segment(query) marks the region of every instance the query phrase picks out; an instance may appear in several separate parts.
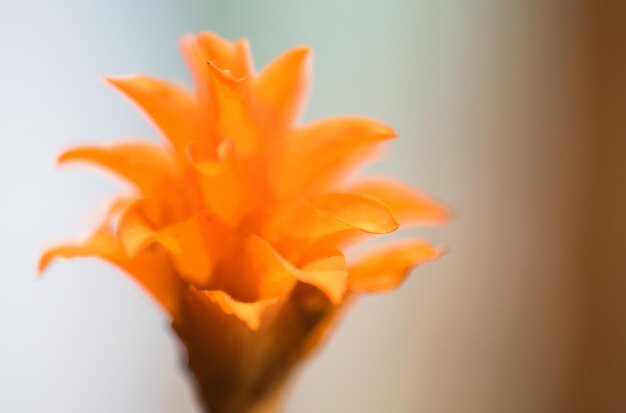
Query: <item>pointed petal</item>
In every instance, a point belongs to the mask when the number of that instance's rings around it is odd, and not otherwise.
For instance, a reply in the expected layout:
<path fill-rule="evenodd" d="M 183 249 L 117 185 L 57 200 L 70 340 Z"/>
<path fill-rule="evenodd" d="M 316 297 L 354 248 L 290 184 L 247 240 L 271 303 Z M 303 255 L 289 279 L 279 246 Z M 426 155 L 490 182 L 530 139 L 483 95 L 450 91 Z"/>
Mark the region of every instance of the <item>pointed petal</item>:
<path fill-rule="evenodd" d="M 385 205 L 375 199 L 354 194 L 338 193 L 328 193 L 318 197 L 311 202 L 302 201 L 291 214 L 288 210 L 280 213 L 287 217 L 287 221 L 278 220 L 271 222 L 268 227 L 267 231 L 279 235 L 288 240 L 297 239 L 304 239 L 312 241 L 347 231 L 360 231 L 375 234 L 384 234 L 392 232 L 398 228 L 398 224 Z"/>
<path fill-rule="evenodd" d="M 379 250 L 366 254 L 362 260 L 349 267 L 348 286 L 350 290 L 358 292 L 382 292 L 394 289 L 402 284 L 412 269 L 419 264 L 436 259 L 445 252 L 423 241 L 409 240 L 386 246 Z"/>
<path fill-rule="evenodd" d="M 231 72 L 220 67 L 209 61 L 209 75 L 211 82 L 212 114 L 211 123 L 215 129 L 215 133 L 219 140 L 232 140 L 238 153 L 247 156 L 251 154 L 257 149 L 258 141 L 258 129 L 252 118 L 251 105 L 249 100 L 247 79 L 235 79 Z"/>
<path fill-rule="evenodd" d="M 63 244 L 46 250 L 42 255 L 39 261 L 38 268 L 39 273 L 43 273 L 55 259 L 60 258 L 70 259 L 77 257 L 99 256 L 104 259 L 119 265 L 125 260 L 125 255 L 109 232 L 102 228 L 92 234 L 88 240 L 79 244 Z"/>
<path fill-rule="evenodd" d="M 271 62 L 254 80 L 251 86 L 254 94 L 255 101 L 259 103 L 262 111 L 261 117 L 265 120 L 266 125 L 279 133 L 283 131 L 294 123 L 298 115 L 304 95 L 308 77 L 307 62 L 310 51 L 309 47 L 296 47 L 289 50 Z"/>
<path fill-rule="evenodd" d="M 399 226 L 385 205 L 374 199 L 352 194 L 342 193 L 329 193 L 319 197 L 314 201 L 317 208 L 328 213 L 337 220 L 362 231 L 375 234 L 384 234 L 395 231 Z"/>
<path fill-rule="evenodd" d="M 374 148 L 376 144 L 394 137 L 395 133 L 391 128 L 373 120 L 355 117 L 351 118 L 346 117 L 326 120 L 309 125 L 295 131 L 289 139 L 284 153 L 276 161 L 271 170 L 270 181 L 275 183 L 274 191 L 282 198 L 287 198 L 315 192 L 334 183 L 340 178 Z"/>
<path fill-rule="evenodd" d="M 81 256 L 85 255 L 80 253 L 80 248 L 84 248 L 85 251 L 94 250 L 98 250 L 102 252 L 102 257 L 110 261 L 117 262 L 122 255 L 118 254 L 119 248 L 113 246 L 109 246 L 108 229 L 113 218 L 128 205 L 133 201 L 125 198 L 118 198 L 112 202 L 105 214 L 104 222 L 98 230 L 94 232 L 87 242 L 82 245 L 72 244 L 61 245 L 47 249 L 40 257 L 38 265 L 38 271 L 40 274 L 44 272 L 53 260 L 60 257 L 68 259 L 74 256 Z"/>
<path fill-rule="evenodd" d="M 214 290 L 212 291 L 201 291 L 208 299 L 220 307 L 223 312 L 234 316 L 243 322 L 252 330 L 258 330 L 261 324 L 263 314 L 266 309 L 276 303 L 279 299 L 269 299 L 253 302 L 242 302 L 238 301 L 223 291 Z"/>
<path fill-rule="evenodd" d="M 124 93 L 142 109 L 169 140 L 178 153 L 183 151 L 187 143 L 197 138 L 202 129 L 198 104 L 193 94 L 173 84 L 154 78 L 143 76 L 126 76 L 128 77 L 106 78 L 108 82 Z"/>
<path fill-rule="evenodd" d="M 153 144 L 136 142 L 138 143 L 125 143 L 107 147 L 87 146 L 77 147 L 64 152 L 58 159 L 59 163 L 79 161 L 88 162 L 104 167 L 128 180 L 138 188 L 143 194 L 152 195 L 159 193 L 165 183 L 171 183 L 173 179 L 174 166 L 166 151 L 161 147 Z"/>
<path fill-rule="evenodd" d="M 197 35 L 197 41 L 208 60 L 213 62 L 219 67 L 229 71 L 234 78 L 242 78 L 250 76 L 252 73 L 248 42 L 244 39 L 240 39 L 234 42 L 230 42 L 213 33 L 208 32 L 204 32 Z"/>
<path fill-rule="evenodd" d="M 183 285 L 172 269 L 165 253 L 157 248 L 147 249 L 131 258 L 126 255 L 111 229 L 111 224 L 108 222 L 97 229 L 89 239 L 82 243 L 62 245 L 48 250 L 42 255 L 38 270 L 43 271 L 56 258 L 98 257 L 126 271 L 154 297 L 166 310 L 170 315 L 175 316 L 178 309 L 178 304 Z"/>
<path fill-rule="evenodd" d="M 248 101 L 247 92 L 247 84 L 252 72 L 247 43 L 244 39 L 231 43 L 212 33 L 202 33 L 197 36 L 188 36 L 182 40 L 181 47 L 196 81 L 198 97 L 201 103 L 202 118 L 206 119 L 209 128 L 203 139 L 206 143 L 208 148 L 213 148 L 222 139 L 237 139 L 242 151 L 250 151 L 248 134 L 250 134 L 249 121 L 249 115 L 244 103 Z"/>
<path fill-rule="evenodd" d="M 417 191 L 409 186 L 396 181 L 383 179 L 374 179 L 361 182 L 351 187 L 348 191 L 354 193 L 373 197 L 379 200 L 388 206 L 393 215 L 402 224 L 433 225 L 437 225 L 445 223 L 450 217 L 450 212 L 448 208 L 442 204 Z"/>

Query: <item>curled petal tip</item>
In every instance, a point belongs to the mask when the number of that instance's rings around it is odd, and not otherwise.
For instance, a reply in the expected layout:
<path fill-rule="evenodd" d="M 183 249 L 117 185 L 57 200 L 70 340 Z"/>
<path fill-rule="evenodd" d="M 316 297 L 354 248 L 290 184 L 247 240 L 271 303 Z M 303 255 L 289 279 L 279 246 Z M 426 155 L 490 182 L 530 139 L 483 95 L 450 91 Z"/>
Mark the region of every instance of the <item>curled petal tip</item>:
<path fill-rule="evenodd" d="M 39 277 L 43 276 L 43 274 L 48 268 L 52 262 L 59 258 L 68 258 L 69 254 L 67 254 L 68 247 L 59 246 L 61 247 L 54 247 L 50 249 L 45 250 L 41 255 L 38 262 L 37 267 L 37 276 Z"/>
<path fill-rule="evenodd" d="M 213 60 L 208 60 L 207 65 L 214 74 L 220 78 L 225 80 L 229 82 L 234 82 L 236 83 L 245 80 L 245 77 L 241 77 L 237 78 L 231 70 L 222 68 L 218 66 L 217 62 Z"/>
<path fill-rule="evenodd" d="M 59 155 L 58 155 L 56 159 L 56 163 L 57 165 L 61 165 L 65 163 L 67 161 L 67 157 L 66 152 L 64 152 Z"/>
<path fill-rule="evenodd" d="M 81 160 L 84 154 L 84 150 L 79 147 L 76 147 L 65 150 L 61 154 L 57 156 L 56 161 L 56 165 L 63 165 L 69 162 L 77 161 Z"/>
<path fill-rule="evenodd" d="M 52 258 L 48 253 L 44 253 L 39 259 L 37 266 L 37 277 L 41 277 L 51 262 Z"/>
<path fill-rule="evenodd" d="M 59 155 L 57 156 L 56 161 L 57 165 L 62 165 L 66 163 L 71 161 L 76 160 L 79 154 L 79 150 L 76 148 L 72 148 L 64 151 Z"/>

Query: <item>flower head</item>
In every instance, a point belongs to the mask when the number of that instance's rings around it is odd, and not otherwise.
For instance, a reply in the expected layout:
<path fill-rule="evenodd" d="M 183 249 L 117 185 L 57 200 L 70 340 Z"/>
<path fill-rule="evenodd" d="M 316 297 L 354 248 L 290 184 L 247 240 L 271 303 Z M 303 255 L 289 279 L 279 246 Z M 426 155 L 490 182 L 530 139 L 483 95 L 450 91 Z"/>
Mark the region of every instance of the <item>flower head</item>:
<path fill-rule="evenodd" d="M 401 183 L 375 178 L 349 185 L 345 177 L 380 145 L 396 135 L 390 127 L 368 118 L 338 117 L 298 127 L 297 120 L 307 81 L 308 48 L 299 46 L 284 53 L 257 74 L 252 66 L 245 40 L 232 43 L 208 32 L 182 39 L 182 49 L 196 84 L 194 92 L 155 78 L 136 76 L 106 79 L 141 108 L 166 138 L 163 144 L 136 142 L 106 146 L 81 146 L 61 154 L 60 163 L 79 161 L 94 163 L 133 183 L 136 195 L 116 200 L 102 225 L 83 243 L 58 246 L 45 252 L 39 265 L 42 271 L 55 257 L 97 256 L 122 268 L 149 292 L 171 317 L 173 326 L 186 348 L 190 367 L 195 376 L 204 402 L 214 412 L 244 412 L 273 395 L 296 365 L 320 344 L 350 296 L 356 293 L 384 291 L 399 286 L 413 266 L 438 257 L 442 252 L 424 241 L 407 240 L 364 255 L 362 260 L 347 263 L 345 249 L 371 235 L 391 233 L 404 224 L 438 224 L 447 220 L 448 209 Z"/>

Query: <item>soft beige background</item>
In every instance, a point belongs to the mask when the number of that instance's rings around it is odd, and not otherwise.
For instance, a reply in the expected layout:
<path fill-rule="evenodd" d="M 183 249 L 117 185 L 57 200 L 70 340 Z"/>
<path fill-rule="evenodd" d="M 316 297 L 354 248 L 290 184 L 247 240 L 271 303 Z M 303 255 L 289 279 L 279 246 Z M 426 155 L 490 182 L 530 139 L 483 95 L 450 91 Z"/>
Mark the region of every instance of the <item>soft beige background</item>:
<path fill-rule="evenodd" d="M 54 156 L 70 144 L 136 137 L 156 139 L 156 134 L 127 102 L 97 79 L 99 75 L 136 72 L 190 81 L 176 47 L 182 33 L 211 30 L 230 38 L 249 37 L 258 68 L 289 46 L 309 43 L 314 49 L 314 86 L 305 120 L 349 112 L 375 117 L 394 126 L 401 137 L 389 147 L 387 159 L 372 169 L 399 177 L 450 203 L 458 214 L 454 222 L 442 229 L 418 229 L 411 232 L 452 248 L 452 254 L 417 271 L 399 292 L 363 298 L 348 315 L 325 350 L 303 370 L 288 401 L 287 412 L 442 412 L 624 412 L 625 344 L 624 302 L 626 270 L 623 263 L 626 160 L 621 76 L 619 55 L 621 15 L 603 2 L 461 0 L 333 1 L 138 1 L 0 0 L 0 189 L 0 280 L 0 412 L 197 412 L 176 343 L 163 316 L 140 289 L 114 269 L 92 260 L 55 265 L 41 281 L 33 278 L 38 252 L 51 241 L 86 233 L 106 199 L 121 187 L 87 168 L 55 169 Z"/>

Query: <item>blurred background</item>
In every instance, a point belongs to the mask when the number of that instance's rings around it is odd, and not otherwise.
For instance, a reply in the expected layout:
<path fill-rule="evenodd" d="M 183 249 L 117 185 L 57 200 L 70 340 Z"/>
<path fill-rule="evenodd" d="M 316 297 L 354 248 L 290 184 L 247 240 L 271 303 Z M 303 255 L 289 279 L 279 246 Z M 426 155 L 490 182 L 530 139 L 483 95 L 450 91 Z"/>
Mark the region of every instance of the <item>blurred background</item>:
<path fill-rule="evenodd" d="M 411 233 L 451 247 L 452 252 L 441 260 L 418 269 L 400 291 L 362 298 L 347 316 L 324 350 L 300 373 L 286 408 L 288 413 L 339 412 L 626 412 L 626 99 L 626 11 L 624 1 L 370 0 L 266 1 L 136 0 L 132 1 L 0 0 L 0 263 L 0 412 L 199 412 L 184 370 L 179 347 L 164 315 L 132 281 L 117 270 L 93 259 L 55 264 L 41 280 L 34 275 L 39 252 L 52 242 L 86 235 L 109 198 L 121 189 L 117 182 L 87 168 L 55 168 L 55 155 L 72 144 L 130 138 L 159 139 L 156 133 L 124 98 L 100 81 L 98 76 L 140 73 L 191 83 L 176 44 L 182 34 L 210 29 L 230 39 L 248 37 L 258 69 L 288 47 L 306 43 L 314 49 L 313 84 L 305 120 L 340 114 L 362 114 L 395 126 L 400 138 L 389 146 L 386 158 L 372 170 L 396 176 L 451 204 L 457 219 L 443 228 L 414 229 Z"/>

